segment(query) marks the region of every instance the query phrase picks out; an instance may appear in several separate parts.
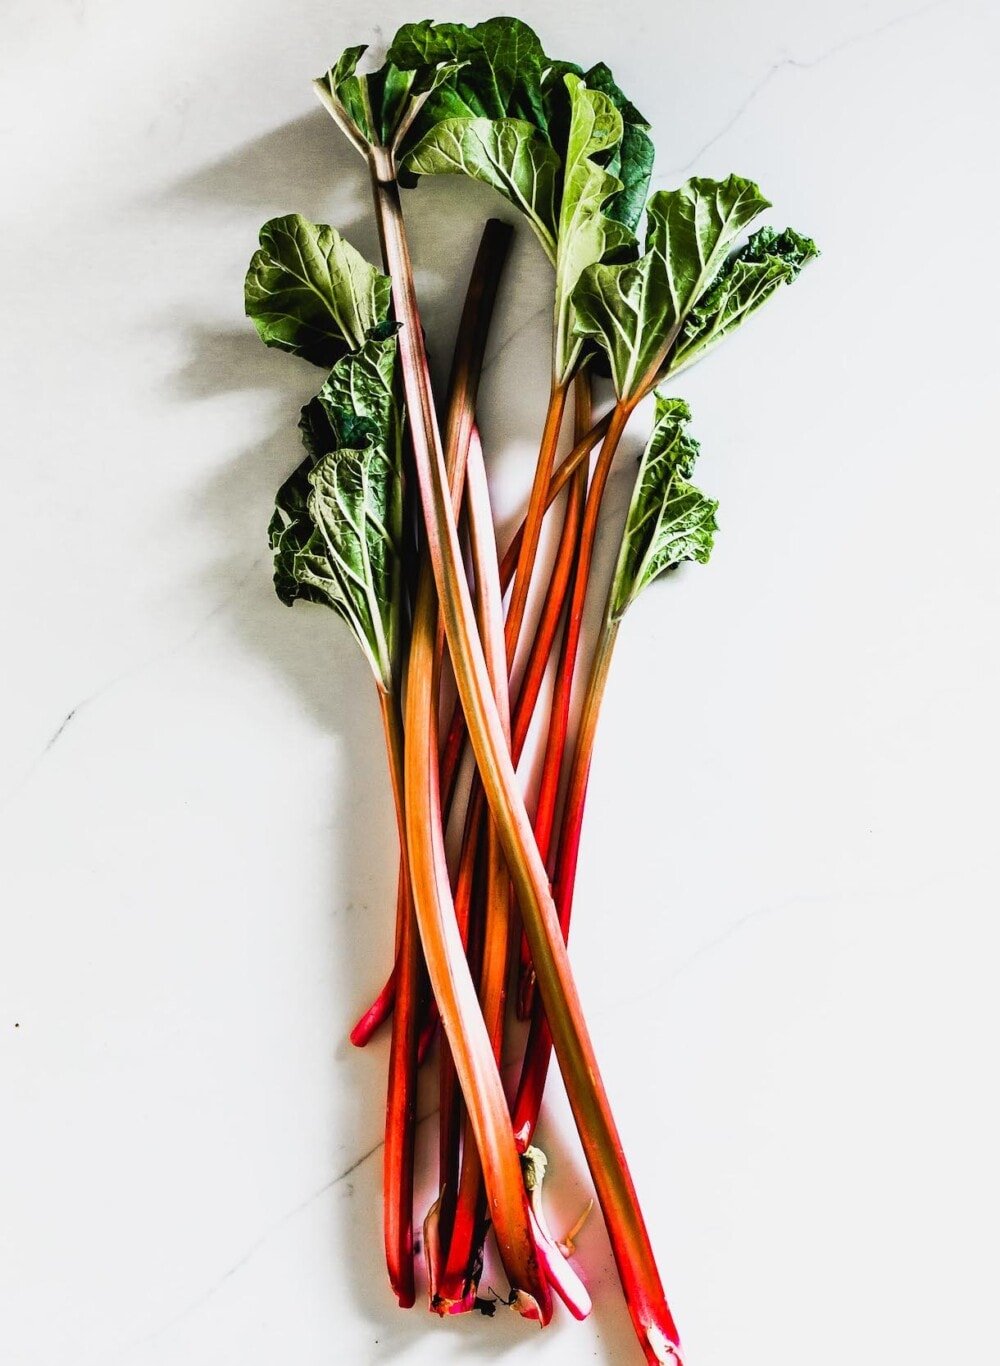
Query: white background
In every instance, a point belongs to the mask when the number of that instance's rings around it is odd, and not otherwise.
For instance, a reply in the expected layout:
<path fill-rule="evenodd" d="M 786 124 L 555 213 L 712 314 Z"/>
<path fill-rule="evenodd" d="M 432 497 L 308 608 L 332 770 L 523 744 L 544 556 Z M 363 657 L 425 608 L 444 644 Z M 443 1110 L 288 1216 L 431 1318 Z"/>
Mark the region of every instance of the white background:
<path fill-rule="evenodd" d="M 320 1366 L 388 1361 L 629 1362 L 638 1359 L 597 1218 L 579 1245 L 597 1309 L 583 1327 L 561 1316 L 543 1336 L 510 1316 L 445 1323 L 394 1308 L 381 1264 L 379 1204 L 385 1041 L 358 1055 L 344 1035 L 390 958 L 395 839 L 374 695 L 361 655 L 330 613 L 280 607 L 270 588 L 265 532 L 274 489 L 298 458 L 295 419 L 317 372 L 261 347 L 242 315 L 242 278 L 261 221 L 291 209 L 334 222 L 374 255 L 362 167 L 315 104 L 308 83 L 348 42 L 381 41 L 421 7 L 205 0 L 3 0 L 2 17 L 4 600 L 0 855 L 4 893 L 0 971 L 0 1358 L 5 1366 Z M 735 170 L 758 179 L 785 221 L 817 237 L 825 256 L 759 319 L 682 382 L 704 450 L 698 481 L 722 501 L 716 557 L 647 592 L 624 628 L 599 736 L 572 947 L 582 990 L 691 1366 L 994 1364 L 998 1218 L 996 1101 L 998 532 L 996 7 L 986 2 L 581 3 L 517 7 L 556 55 L 608 62 L 655 126 L 658 187 Z M 523 497 L 544 405 L 549 268 L 522 229 L 496 321 L 480 411 L 503 530 Z M 441 372 L 482 219 L 501 206 L 484 188 L 439 181 L 407 199 L 426 322 Z M 545 1131 L 557 1225 L 580 1209 L 590 1185 L 555 1081 Z M 606 562 L 628 490 L 612 487 Z M 435 17 L 477 20 L 489 11 L 442 4 Z"/>

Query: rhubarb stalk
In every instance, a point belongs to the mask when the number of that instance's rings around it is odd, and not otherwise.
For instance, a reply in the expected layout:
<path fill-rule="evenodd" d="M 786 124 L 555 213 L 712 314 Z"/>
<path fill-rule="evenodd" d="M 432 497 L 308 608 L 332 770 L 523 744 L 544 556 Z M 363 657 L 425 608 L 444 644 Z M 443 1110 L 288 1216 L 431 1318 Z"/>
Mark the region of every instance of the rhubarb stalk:
<path fill-rule="evenodd" d="M 403 730 L 397 701 L 380 689 L 379 694 L 402 857 L 403 911 L 396 965 L 396 999 L 390 1048 L 383 1165 L 384 1177 L 384 1232 L 387 1266 L 391 1285 L 401 1307 L 411 1307 L 415 1300 L 412 1219 L 419 1007 L 419 940 L 410 888 L 405 819 Z"/>

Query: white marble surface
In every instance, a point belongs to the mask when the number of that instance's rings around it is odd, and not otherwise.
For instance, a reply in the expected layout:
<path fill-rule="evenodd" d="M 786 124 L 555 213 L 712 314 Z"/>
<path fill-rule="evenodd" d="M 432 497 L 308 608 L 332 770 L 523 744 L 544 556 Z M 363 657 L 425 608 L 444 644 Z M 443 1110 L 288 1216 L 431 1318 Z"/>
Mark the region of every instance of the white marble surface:
<path fill-rule="evenodd" d="M 0 959 L 0 1359 L 7 1366 L 317 1366 L 390 1361 L 629 1362 L 636 1357 L 597 1220 L 580 1244 L 597 1303 L 592 1322 L 535 1333 L 509 1317 L 445 1324 L 394 1309 L 380 1264 L 378 1196 L 384 1042 L 358 1055 L 343 1041 L 352 1016 L 382 975 L 392 937 L 393 835 L 374 700 L 360 655 L 329 615 L 280 607 L 270 589 L 264 534 L 273 489 L 296 458 L 295 412 L 315 372 L 260 347 L 241 315 L 241 276 L 263 219 L 293 209 L 333 220 L 374 251 L 360 171 L 313 102 L 307 79 L 346 43 L 379 38 L 421 7 L 219 1 L 5 0 L 2 17 L 4 587 Z M 581 4 L 518 7 L 559 55 L 608 60 L 656 126 L 659 185 L 734 169 L 758 178 L 785 220 L 817 236 L 825 257 L 759 321 L 683 382 L 704 447 L 700 481 L 723 502 L 716 560 L 646 594 L 623 634 L 597 754 L 574 941 L 579 978 L 692 1366 L 825 1366 L 995 1362 L 998 1199 L 996 1089 L 998 580 L 996 6 L 966 0 Z M 543 406 L 546 267 L 523 232 L 497 321 L 482 409 L 499 509 L 512 517 Z M 427 322 L 441 358 L 489 194 L 438 183 L 409 200 Z M 545 1123 L 559 1209 L 578 1208 L 588 1179 L 556 1086 Z M 474 20 L 489 11 L 446 4 L 436 16 Z"/>

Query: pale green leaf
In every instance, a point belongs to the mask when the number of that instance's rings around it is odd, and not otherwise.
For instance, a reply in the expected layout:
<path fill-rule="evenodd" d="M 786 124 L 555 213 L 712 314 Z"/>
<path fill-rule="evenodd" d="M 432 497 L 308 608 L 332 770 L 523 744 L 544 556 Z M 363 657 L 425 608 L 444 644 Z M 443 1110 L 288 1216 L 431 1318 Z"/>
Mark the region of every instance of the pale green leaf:
<path fill-rule="evenodd" d="M 621 264 L 597 263 L 584 271 L 573 298 L 579 335 L 597 340 L 607 352 L 617 393 L 622 398 L 633 397 L 653 384 L 689 315 L 722 268 L 732 243 L 745 226 L 769 205 L 755 184 L 735 175 L 722 182 L 693 177 L 677 190 L 656 192 L 647 205 L 646 252 L 638 261 Z"/>
<path fill-rule="evenodd" d="M 463 174 L 492 186 L 525 215 L 551 260 L 555 255 L 556 183 L 560 168 L 559 158 L 548 142 L 529 123 L 511 118 L 495 119 L 475 117 L 445 119 L 433 125 L 406 157 L 406 168 L 415 174 Z"/>
<path fill-rule="evenodd" d="M 628 249 L 635 240 L 627 227 L 604 213 L 606 203 L 622 189 L 622 182 L 605 168 L 604 161 L 620 147 L 623 129 L 622 117 L 609 95 L 588 88 L 580 77 L 568 73 L 564 78 L 571 102 L 571 116 L 564 168 L 557 237 L 554 353 L 556 378 L 567 380 L 581 352 L 581 336 L 574 331 L 572 296 L 584 270 L 613 253 Z"/>
<path fill-rule="evenodd" d="M 684 400 L 666 399 L 657 393 L 653 431 L 640 462 L 615 572 L 608 608 L 611 621 L 619 621 L 644 588 L 656 578 L 688 559 L 704 563 L 710 556 L 717 527 L 715 517 L 718 504 L 688 482 L 699 448 L 687 430 L 691 412 Z"/>
<path fill-rule="evenodd" d="M 331 226 L 313 223 L 296 213 L 268 221 L 260 230 L 260 246 L 251 260 L 245 283 L 245 309 L 265 344 L 302 356 L 318 365 L 330 367 L 346 351 L 361 348 L 370 332 L 386 321 L 392 285 Z"/>
<path fill-rule="evenodd" d="M 767 226 L 755 233 L 744 247 L 728 259 L 710 289 L 690 314 L 670 360 L 669 373 L 673 374 L 698 359 L 741 324 L 782 286 L 793 281 L 807 263 L 818 255 L 815 243 L 790 229 L 780 233 Z"/>

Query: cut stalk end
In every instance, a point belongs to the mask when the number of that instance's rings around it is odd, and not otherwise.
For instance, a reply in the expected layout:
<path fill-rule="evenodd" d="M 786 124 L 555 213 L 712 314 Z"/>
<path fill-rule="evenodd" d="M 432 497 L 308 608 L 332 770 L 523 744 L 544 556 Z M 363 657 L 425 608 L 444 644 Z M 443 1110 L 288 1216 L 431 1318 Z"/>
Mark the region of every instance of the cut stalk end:
<path fill-rule="evenodd" d="M 653 1353 L 652 1360 L 662 1366 L 684 1366 L 680 1345 L 669 1338 L 656 1325 L 650 1325 L 646 1331 L 646 1336 L 648 1348 Z"/>

